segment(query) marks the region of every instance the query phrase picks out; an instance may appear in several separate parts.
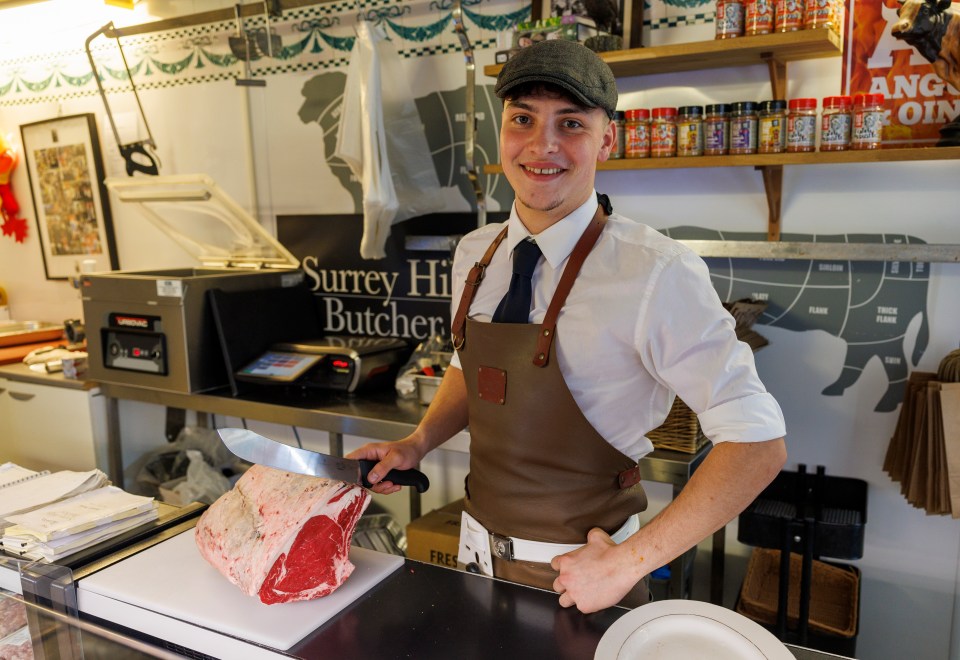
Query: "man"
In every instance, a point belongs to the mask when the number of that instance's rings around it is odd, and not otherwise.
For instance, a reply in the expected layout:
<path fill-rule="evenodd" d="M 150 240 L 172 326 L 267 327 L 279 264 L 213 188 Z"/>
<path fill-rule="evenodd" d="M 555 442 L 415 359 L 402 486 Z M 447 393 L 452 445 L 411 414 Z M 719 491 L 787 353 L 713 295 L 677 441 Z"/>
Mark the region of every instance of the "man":
<path fill-rule="evenodd" d="M 457 352 L 425 417 L 414 433 L 399 442 L 368 444 L 351 455 L 380 461 L 367 476 L 378 493 L 393 493 L 400 487 L 380 479 L 389 469 L 414 467 L 427 453 L 470 424 L 471 451 L 460 559 L 503 578 L 557 591 L 561 605 L 591 612 L 620 603 L 637 606 L 650 598 L 642 579 L 730 521 L 775 477 L 786 459 L 782 412 L 757 378 L 751 350 L 736 339 L 733 320 L 721 305 L 701 258 L 651 228 L 612 213 L 607 199 L 593 189 L 597 162 L 607 159 L 616 142 L 616 86 L 611 70 L 598 56 L 573 41 L 549 41 L 523 49 L 503 67 L 494 90 L 504 102 L 500 146 L 503 171 L 515 191 L 515 203 L 506 225 L 487 225 L 461 240 L 454 260 L 453 337 Z M 694 410 L 715 446 L 676 499 L 638 531 L 637 513 L 647 507 L 635 463 L 653 448 L 645 434 L 663 423 L 676 393 Z M 522 310 L 516 323 L 503 316 L 519 304 Z M 524 278 L 532 278 L 532 294 L 524 294 Z M 535 264 L 532 276 L 522 272 L 522 263 Z"/>

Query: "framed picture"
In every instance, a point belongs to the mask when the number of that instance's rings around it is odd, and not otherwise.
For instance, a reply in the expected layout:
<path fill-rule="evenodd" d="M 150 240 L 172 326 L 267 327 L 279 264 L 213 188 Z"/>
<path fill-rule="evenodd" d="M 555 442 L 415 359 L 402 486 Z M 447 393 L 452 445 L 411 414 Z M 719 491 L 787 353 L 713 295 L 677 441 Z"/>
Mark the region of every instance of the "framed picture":
<path fill-rule="evenodd" d="M 644 0 L 610 0 L 610 4 L 617 6 L 619 22 L 622 29 L 623 49 L 642 48 L 643 9 Z M 585 0 L 535 0 L 532 7 L 531 20 L 540 20 L 545 18 L 572 15 L 590 18 L 590 14 L 587 10 Z"/>
<path fill-rule="evenodd" d="M 88 272 L 117 270 L 118 263 L 107 191 L 104 182 L 104 170 L 95 118 L 91 112 L 21 125 L 24 162 L 27 167 L 42 250 L 47 279 L 68 279 L 81 270 Z"/>

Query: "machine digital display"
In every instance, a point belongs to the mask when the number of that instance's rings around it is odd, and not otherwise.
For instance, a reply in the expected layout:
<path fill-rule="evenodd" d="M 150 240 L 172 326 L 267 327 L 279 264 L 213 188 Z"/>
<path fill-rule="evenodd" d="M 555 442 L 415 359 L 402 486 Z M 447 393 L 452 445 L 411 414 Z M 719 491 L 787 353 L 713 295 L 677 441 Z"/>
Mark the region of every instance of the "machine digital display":
<path fill-rule="evenodd" d="M 321 359 L 324 355 L 315 355 L 291 353 L 271 350 L 266 352 L 254 361 L 239 370 L 236 374 L 237 378 L 248 380 L 264 380 L 284 382 L 292 382 L 299 378 Z"/>

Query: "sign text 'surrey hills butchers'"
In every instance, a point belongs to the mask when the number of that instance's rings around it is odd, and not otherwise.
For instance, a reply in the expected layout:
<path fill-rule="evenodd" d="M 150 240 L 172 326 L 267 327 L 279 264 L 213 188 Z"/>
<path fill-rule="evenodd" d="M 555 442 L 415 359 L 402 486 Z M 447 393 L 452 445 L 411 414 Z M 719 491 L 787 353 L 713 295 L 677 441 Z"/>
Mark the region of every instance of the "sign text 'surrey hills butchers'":
<path fill-rule="evenodd" d="M 406 259 L 406 277 L 402 278 L 400 271 L 365 270 L 353 268 L 337 269 L 319 268 L 316 256 L 304 257 L 301 265 L 313 291 L 323 296 L 322 307 L 327 332 L 337 334 L 384 336 L 421 339 L 448 332 L 450 293 L 450 259 Z M 431 302 L 440 303 L 435 311 L 422 313 L 399 306 L 403 302 Z M 369 301 L 360 308 L 348 308 L 347 298 Z"/>

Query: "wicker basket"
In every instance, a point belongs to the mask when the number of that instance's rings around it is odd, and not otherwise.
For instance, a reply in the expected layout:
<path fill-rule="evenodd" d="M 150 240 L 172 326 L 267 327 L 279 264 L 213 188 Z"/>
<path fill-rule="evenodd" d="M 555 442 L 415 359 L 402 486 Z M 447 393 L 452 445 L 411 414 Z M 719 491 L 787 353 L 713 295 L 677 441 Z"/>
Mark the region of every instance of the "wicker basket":
<path fill-rule="evenodd" d="M 748 344 L 754 352 L 765 346 L 770 342 L 751 328 L 767 306 L 767 302 L 745 299 L 736 301 L 724 302 L 723 305 L 734 318 L 736 323 L 736 332 L 738 339 Z"/>
<path fill-rule="evenodd" d="M 700 450 L 708 441 L 702 432 L 696 414 L 677 396 L 667 417 L 662 425 L 647 434 L 655 448 L 693 454 Z M 735 319 L 737 337 L 746 343 L 755 351 L 769 343 L 766 339 L 750 328 L 767 306 L 767 302 L 744 299 L 736 301 L 722 303 Z"/>
<path fill-rule="evenodd" d="M 707 440 L 702 432 L 696 414 L 677 396 L 667 417 L 661 426 L 649 432 L 647 436 L 652 442 L 655 448 L 694 454 L 706 444 Z"/>
<path fill-rule="evenodd" d="M 855 637 L 857 629 L 859 586 L 859 573 L 855 568 L 832 565 L 813 559 L 809 611 L 809 628 L 812 632 L 827 633 L 844 637 Z M 758 622 L 775 626 L 777 617 L 779 582 L 780 550 L 755 548 L 748 565 L 736 611 Z M 790 561 L 790 578 L 788 598 L 788 628 L 795 628 L 799 621 L 800 580 L 802 556 L 791 552 Z"/>

